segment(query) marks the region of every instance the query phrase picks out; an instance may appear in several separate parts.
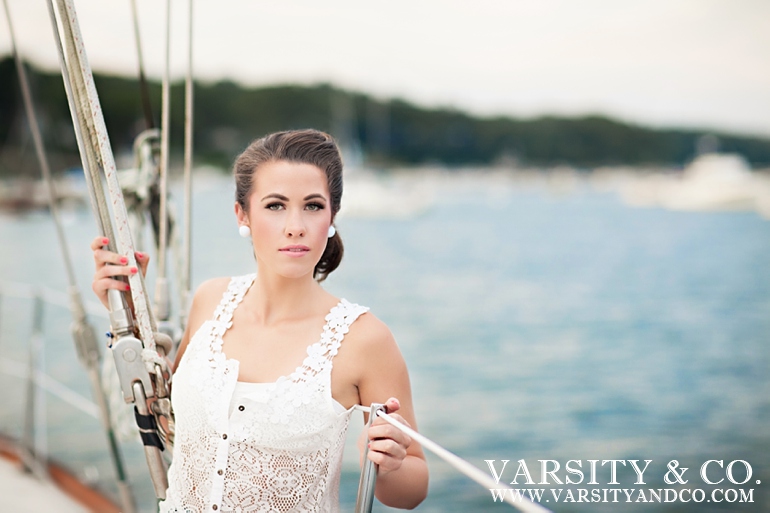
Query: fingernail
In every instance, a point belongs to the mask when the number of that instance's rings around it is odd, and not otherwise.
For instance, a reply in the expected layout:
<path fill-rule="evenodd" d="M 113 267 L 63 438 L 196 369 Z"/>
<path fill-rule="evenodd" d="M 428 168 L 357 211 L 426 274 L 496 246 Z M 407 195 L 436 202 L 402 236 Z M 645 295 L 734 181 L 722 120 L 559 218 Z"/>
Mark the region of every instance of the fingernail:
<path fill-rule="evenodd" d="M 105 237 L 106 238 L 102 238 L 102 243 L 103 245 L 107 245 L 109 243 L 109 239 Z"/>
<path fill-rule="evenodd" d="M 125 286 L 125 290 L 128 291 L 130 290 L 130 287 L 127 283 Z"/>
<path fill-rule="evenodd" d="M 139 252 L 136 252 L 135 254 L 138 259 L 143 259 L 144 257 L 143 253 Z"/>
<path fill-rule="evenodd" d="M 139 270 L 135 267 L 132 267 L 130 270 L 131 274 L 136 274 L 138 271 Z"/>
<path fill-rule="evenodd" d="M 127 265 L 128 261 L 127 257 L 121 257 L 120 259 L 120 263 L 125 265 L 126 263 Z"/>

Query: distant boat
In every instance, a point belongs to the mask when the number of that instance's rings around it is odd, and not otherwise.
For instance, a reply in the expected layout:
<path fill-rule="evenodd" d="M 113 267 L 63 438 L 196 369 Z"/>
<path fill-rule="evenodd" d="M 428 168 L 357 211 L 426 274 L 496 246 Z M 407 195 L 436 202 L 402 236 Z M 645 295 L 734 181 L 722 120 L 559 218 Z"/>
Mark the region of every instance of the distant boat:
<path fill-rule="evenodd" d="M 353 173 L 349 173 L 345 181 L 345 188 L 340 215 L 347 217 L 395 219 L 402 219 L 413 218 L 426 212 L 433 204 L 433 187 L 428 178 L 421 176 L 419 172 L 393 173 L 379 173 L 363 170 L 358 170 Z"/>
<path fill-rule="evenodd" d="M 668 186 L 661 196 L 661 203 L 664 207 L 674 210 L 699 211 L 730 210 L 752 210 L 755 205 L 756 192 L 752 173 L 747 163 L 740 155 L 711 153 L 699 156 L 684 169 L 681 180 Z"/>
<path fill-rule="evenodd" d="M 632 179 L 621 188 L 621 193 L 625 201 L 632 206 L 658 206 L 672 210 L 689 211 L 756 211 L 770 220 L 770 175 L 752 171 L 744 158 L 738 154 L 718 153 L 708 153 L 699 156 L 684 168 L 680 174 L 658 174 Z"/>

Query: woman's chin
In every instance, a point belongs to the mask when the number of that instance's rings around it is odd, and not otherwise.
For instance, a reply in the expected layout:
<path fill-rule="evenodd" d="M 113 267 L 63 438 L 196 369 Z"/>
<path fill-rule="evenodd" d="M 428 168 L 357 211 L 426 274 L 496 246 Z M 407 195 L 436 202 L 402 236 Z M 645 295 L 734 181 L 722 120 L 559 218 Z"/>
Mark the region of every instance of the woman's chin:
<path fill-rule="evenodd" d="M 275 269 L 276 274 L 283 278 L 290 279 L 302 279 L 306 278 L 313 279 L 313 273 L 315 266 L 310 267 L 307 265 L 298 265 L 299 263 L 292 265 L 284 265 Z"/>

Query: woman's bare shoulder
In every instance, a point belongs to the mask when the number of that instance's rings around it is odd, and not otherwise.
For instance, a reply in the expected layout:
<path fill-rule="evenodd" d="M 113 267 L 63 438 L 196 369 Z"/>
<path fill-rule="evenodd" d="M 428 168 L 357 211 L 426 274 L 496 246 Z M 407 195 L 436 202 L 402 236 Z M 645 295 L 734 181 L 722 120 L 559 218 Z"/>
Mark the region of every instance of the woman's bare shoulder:
<path fill-rule="evenodd" d="M 220 296 L 216 299 L 220 299 L 222 295 L 227 288 L 231 280 L 231 277 L 217 277 L 205 281 L 198 286 L 195 293 L 195 298 L 203 300 L 208 298 L 213 295 Z"/>
<path fill-rule="evenodd" d="M 360 387 L 371 377 L 371 368 L 384 365 L 390 368 L 392 364 L 400 367 L 403 359 L 394 337 L 391 331 L 386 324 L 372 313 L 367 311 L 359 316 L 350 326 L 335 358 L 333 379 Z"/>
<path fill-rule="evenodd" d="M 360 316 L 349 328 L 348 343 L 352 343 L 358 350 L 368 353 L 372 351 L 385 351 L 397 349 L 397 345 L 394 337 L 390 329 L 384 322 L 369 311 Z"/>
<path fill-rule="evenodd" d="M 211 319 L 214 312 L 229 284 L 230 278 L 224 277 L 207 280 L 199 285 L 195 292 L 188 316 L 187 325 L 175 358 L 174 370 L 176 370 L 189 343 L 192 337 L 206 320 Z"/>
<path fill-rule="evenodd" d="M 196 290 L 194 295 L 190 313 L 190 320 L 204 318 L 209 318 L 214 310 L 215 310 L 228 286 L 230 279 L 229 277 L 219 277 L 207 280 L 200 284 Z"/>

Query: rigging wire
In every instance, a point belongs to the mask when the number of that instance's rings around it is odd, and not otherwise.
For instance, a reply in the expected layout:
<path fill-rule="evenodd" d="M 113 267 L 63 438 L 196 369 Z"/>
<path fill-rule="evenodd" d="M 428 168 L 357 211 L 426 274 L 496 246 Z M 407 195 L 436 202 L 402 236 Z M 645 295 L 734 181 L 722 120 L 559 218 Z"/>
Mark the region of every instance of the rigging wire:
<path fill-rule="evenodd" d="M 164 322 L 168 320 L 170 315 L 170 300 L 166 266 L 169 222 L 167 212 L 169 154 L 170 110 L 170 55 L 171 9 L 171 0 L 166 0 L 166 24 L 165 63 L 162 84 L 161 127 L 161 137 L 159 179 L 159 213 L 158 217 L 159 227 L 157 251 L 158 258 L 155 287 L 155 294 L 154 298 L 157 317 L 159 321 Z"/>
<path fill-rule="evenodd" d="M 144 64 L 140 33 L 138 19 L 138 12 L 136 4 L 136 0 L 131 0 L 132 13 L 133 23 L 138 61 L 138 76 L 143 109 L 147 129 L 151 129 L 155 128 L 155 123 L 150 99 L 149 88 L 144 70 Z"/>
<path fill-rule="evenodd" d="M 16 45 L 16 40 L 7 0 L 3 0 L 9 31 L 11 46 L 11 52 L 14 59 L 21 90 L 23 103 L 32 137 L 36 155 L 47 190 L 50 212 L 55 226 L 57 237 L 64 262 L 65 270 L 73 302 L 72 308 L 77 311 L 76 320 L 85 320 L 85 315 L 79 295 L 73 266 L 61 221 L 58 205 L 56 201 L 57 195 L 37 118 L 35 107 L 30 89 L 27 75 Z"/>
<path fill-rule="evenodd" d="M 182 269 L 180 283 L 180 325 L 185 327 L 187 319 L 187 312 L 191 298 L 191 274 L 192 204 L 192 174 L 193 152 L 193 96 L 194 92 L 193 75 L 193 0 L 189 0 L 188 51 L 188 63 L 185 81 L 185 121 L 184 144 L 184 214 L 183 218 L 184 234 L 182 256 Z"/>

